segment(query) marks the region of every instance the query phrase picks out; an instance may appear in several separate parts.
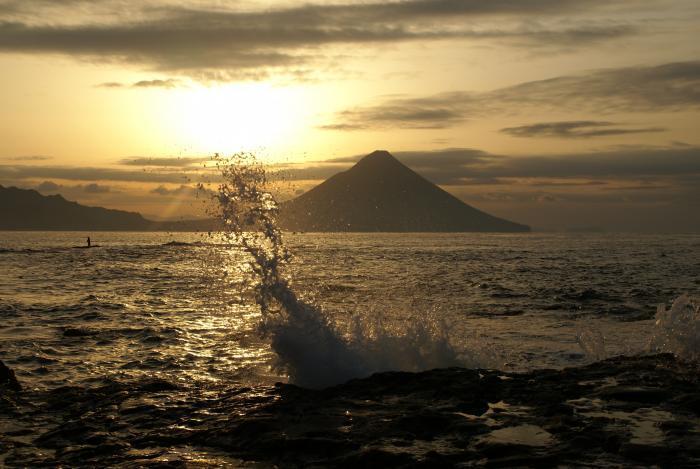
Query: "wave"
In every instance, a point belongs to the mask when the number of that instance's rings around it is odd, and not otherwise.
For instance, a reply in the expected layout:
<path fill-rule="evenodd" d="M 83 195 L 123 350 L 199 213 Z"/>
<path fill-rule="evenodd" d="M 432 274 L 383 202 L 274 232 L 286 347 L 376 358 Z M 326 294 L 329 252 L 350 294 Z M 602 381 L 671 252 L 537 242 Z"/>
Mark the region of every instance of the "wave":
<path fill-rule="evenodd" d="M 45 314 L 53 316 L 63 314 L 69 314 L 76 319 L 89 320 L 102 319 L 101 312 L 120 311 L 128 309 L 128 305 L 124 303 L 115 302 L 104 299 L 94 295 L 87 295 L 75 302 L 67 303 L 30 303 L 16 302 L 10 303 L 0 302 L 0 314 L 11 316 L 17 316 L 23 314 Z"/>
<path fill-rule="evenodd" d="M 33 254 L 48 253 L 64 251 L 71 248 L 69 247 L 48 247 L 44 248 L 0 248 L 0 254 Z"/>
<path fill-rule="evenodd" d="M 175 241 L 170 241 L 162 244 L 161 246 L 170 247 L 182 247 L 197 246 L 197 247 L 206 245 L 208 244 L 201 241 L 189 242 L 179 241 L 173 240 Z"/>
<path fill-rule="evenodd" d="M 649 347 L 650 352 L 669 352 L 682 359 L 694 361 L 700 360 L 700 301 L 687 295 L 682 295 L 674 300 L 670 308 L 666 309 L 665 305 L 658 306 Z"/>
<path fill-rule="evenodd" d="M 682 360 L 698 362 L 700 358 L 700 301 L 684 293 L 673 301 L 671 307 L 667 309 L 663 304 L 658 305 L 656 315 L 648 331 L 648 340 L 634 343 L 626 344 L 627 355 L 670 353 Z M 612 356 L 610 349 L 611 343 L 604 330 L 599 327 L 581 322 L 577 325 L 576 341 L 588 359 L 595 361 L 603 360 Z"/>
<path fill-rule="evenodd" d="M 492 358 L 493 354 L 458 350 L 450 340 L 447 327 L 436 315 L 425 313 L 410 321 L 401 328 L 387 326 L 380 317 L 355 314 L 349 333 L 344 333 L 319 306 L 301 299 L 292 286 L 287 273 L 291 256 L 283 241 L 281 231 L 276 223 L 278 205 L 266 187 L 267 180 L 264 168 L 250 154 L 242 154 L 225 161 L 219 161 L 223 179 L 215 196 L 217 214 L 226 228 L 223 234 L 230 245 L 246 252 L 251 273 L 250 282 L 262 314 L 259 330 L 264 337 L 268 338 L 277 356 L 276 367 L 288 374 L 291 382 L 308 387 L 321 388 L 383 371 L 418 371 L 441 367 L 478 365 L 479 361 Z"/>

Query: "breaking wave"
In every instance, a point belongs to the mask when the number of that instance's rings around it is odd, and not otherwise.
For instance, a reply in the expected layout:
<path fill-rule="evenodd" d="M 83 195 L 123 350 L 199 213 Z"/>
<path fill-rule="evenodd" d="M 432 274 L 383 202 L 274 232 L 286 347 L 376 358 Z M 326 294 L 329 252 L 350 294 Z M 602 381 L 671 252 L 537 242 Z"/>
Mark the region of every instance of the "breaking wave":
<path fill-rule="evenodd" d="M 634 344 L 625 344 L 626 350 L 622 355 L 636 355 L 666 353 L 670 353 L 680 359 L 690 361 L 700 361 L 700 300 L 684 294 L 674 300 L 671 306 L 668 310 L 664 304 L 658 304 L 654 321 L 646 332 L 647 340 L 638 341 Z M 611 353 L 609 339 L 600 327 L 581 322 L 577 326 L 576 339 L 579 346 L 589 360 L 594 361 L 600 361 L 621 353 Z"/>
<path fill-rule="evenodd" d="M 481 347 L 479 352 L 458 351 L 451 341 L 445 324 L 436 314 L 427 312 L 401 326 L 388 327 L 380 315 L 355 314 L 347 331 L 342 331 L 319 306 L 300 298 L 292 285 L 287 271 L 291 258 L 276 222 L 278 204 L 266 188 L 268 184 L 264 167 L 248 154 L 240 154 L 227 159 L 219 158 L 218 163 L 223 179 L 216 194 L 215 214 L 223 221 L 225 237 L 232 249 L 243 249 L 247 256 L 255 298 L 262 314 L 259 329 L 264 338 L 268 338 L 277 357 L 277 367 L 287 373 L 291 382 L 306 387 L 324 387 L 383 371 L 418 371 L 440 367 L 492 365 L 498 356 L 486 347 Z"/>
<path fill-rule="evenodd" d="M 696 361 L 700 360 L 700 301 L 687 295 L 682 295 L 675 299 L 670 308 L 666 309 L 665 305 L 658 305 L 652 335 L 649 346 L 650 351 L 672 353 L 681 359 Z"/>

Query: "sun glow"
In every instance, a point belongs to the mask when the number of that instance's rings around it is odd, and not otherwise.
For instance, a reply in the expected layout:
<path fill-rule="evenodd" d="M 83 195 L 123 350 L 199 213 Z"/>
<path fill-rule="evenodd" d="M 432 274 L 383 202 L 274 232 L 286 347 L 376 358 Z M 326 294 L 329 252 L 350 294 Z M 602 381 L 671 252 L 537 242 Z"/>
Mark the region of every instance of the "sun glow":
<path fill-rule="evenodd" d="M 176 99 L 176 115 L 170 115 L 168 119 L 177 119 L 178 140 L 183 141 L 195 151 L 209 153 L 219 152 L 226 153 L 270 147 L 286 139 L 303 125 L 304 117 L 303 94 L 299 88 L 277 87 L 262 83 L 222 85 L 208 87 L 200 86 L 183 90 Z"/>

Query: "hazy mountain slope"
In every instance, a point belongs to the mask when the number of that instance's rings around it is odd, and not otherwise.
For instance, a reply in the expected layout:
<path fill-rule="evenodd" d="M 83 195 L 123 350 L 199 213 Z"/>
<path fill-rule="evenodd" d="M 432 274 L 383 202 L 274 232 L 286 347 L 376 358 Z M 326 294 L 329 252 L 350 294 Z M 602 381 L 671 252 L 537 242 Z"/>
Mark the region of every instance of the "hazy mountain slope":
<path fill-rule="evenodd" d="M 282 225 L 286 229 L 304 231 L 355 231 L 426 232 L 472 231 L 481 232 L 514 232 L 529 231 L 529 227 L 492 216 L 466 204 L 414 172 L 385 151 L 376 151 L 361 160 L 350 169 L 335 175 L 313 189 L 293 200 L 283 204 L 280 217 Z"/>
<path fill-rule="evenodd" d="M 7 188 L 0 186 L 0 229 L 13 230 L 143 230 L 148 229 L 152 223 L 137 213 L 94 207 L 89 207 L 65 200 L 61 195 L 44 196 L 33 190 L 20 189 L 13 187 Z"/>

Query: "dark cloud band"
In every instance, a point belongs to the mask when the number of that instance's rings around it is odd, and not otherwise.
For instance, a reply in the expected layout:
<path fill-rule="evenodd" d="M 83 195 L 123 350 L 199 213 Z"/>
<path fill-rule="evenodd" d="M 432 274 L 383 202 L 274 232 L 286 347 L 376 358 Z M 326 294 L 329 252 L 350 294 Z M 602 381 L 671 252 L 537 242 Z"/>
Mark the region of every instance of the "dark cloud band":
<path fill-rule="evenodd" d="M 158 158 L 140 157 L 131 157 L 120 160 L 120 164 L 128 166 L 151 167 L 168 167 L 183 168 L 200 164 L 211 160 L 211 157 L 162 157 Z"/>
<path fill-rule="evenodd" d="M 345 110 L 336 115 L 336 121 L 322 128 L 335 130 L 353 130 L 369 128 L 446 128 L 471 118 L 502 114 L 511 114 L 521 108 L 536 108 L 540 110 L 550 110 L 591 111 L 601 113 L 630 112 L 647 112 L 696 110 L 700 108 L 700 60 L 665 64 L 656 66 L 606 69 L 578 75 L 562 76 L 550 79 L 529 82 L 488 92 L 476 93 L 464 91 L 447 92 L 423 97 L 389 99 L 374 105 Z M 557 132 L 556 126 L 550 125 L 540 129 Z M 559 131 L 565 130 L 565 126 L 558 126 Z"/>
<path fill-rule="evenodd" d="M 389 2 L 305 5 L 298 7 L 270 9 L 263 11 L 233 11 L 214 7 L 186 8 L 166 4 L 148 5 L 129 18 L 111 2 L 99 2 L 90 8 L 103 8 L 102 17 L 111 11 L 115 20 L 109 22 L 89 20 L 76 24 L 48 24 L 41 20 L 40 12 L 49 5 L 70 7 L 79 2 L 52 3 L 27 0 L 21 4 L 13 2 L 13 9 L 7 7 L 4 20 L 0 9 L 0 52 L 30 54 L 60 54 L 97 61 L 125 63 L 156 71 L 185 74 L 197 78 L 204 77 L 222 79 L 238 76 L 264 77 L 266 68 L 299 68 L 322 59 L 330 53 L 320 48 L 340 44 L 367 44 L 455 38 L 504 41 L 515 46 L 573 47 L 638 34 L 638 29 L 630 24 L 585 24 L 581 22 L 566 22 L 553 26 L 523 24 L 523 18 L 565 14 L 605 7 L 609 2 L 598 0 L 419 0 Z M 489 27 L 469 21 L 486 15 L 496 23 Z M 24 11 L 26 15 L 17 17 L 8 14 L 12 11 Z M 31 21 L 32 7 L 36 8 L 38 21 Z"/>
<path fill-rule="evenodd" d="M 189 176 L 183 172 L 147 171 L 132 171 L 104 168 L 58 166 L 20 165 L 0 165 L 0 179 L 7 181 L 19 181 L 29 179 L 58 179 L 78 181 L 109 181 L 169 183 L 181 183 L 186 182 Z"/>
<path fill-rule="evenodd" d="M 475 149 L 461 148 L 419 152 L 396 152 L 395 156 L 402 162 L 436 184 L 451 185 L 500 183 L 507 178 L 569 179 L 588 178 L 636 179 L 640 177 L 683 177 L 687 175 L 700 175 L 700 148 L 681 146 L 668 147 L 643 147 L 623 148 L 599 152 L 573 153 L 554 155 L 508 156 L 493 154 Z M 301 180 L 322 179 L 347 168 L 363 156 L 359 155 L 325 161 L 321 164 L 302 168 L 289 168 L 284 171 L 284 178 Z"/>
<path fill-rule="evenodd" d="M 613 122 L 601 121 L 562 121 L 560 122 L 546 122 L 506 128 L 501 129 L 501 132 L 516 137 L 545 137 L 568 138 L 587 138 L 633 134 L 664 132 L 666 129 L 658 127 L 636 128 L 625 128 Z"/>

